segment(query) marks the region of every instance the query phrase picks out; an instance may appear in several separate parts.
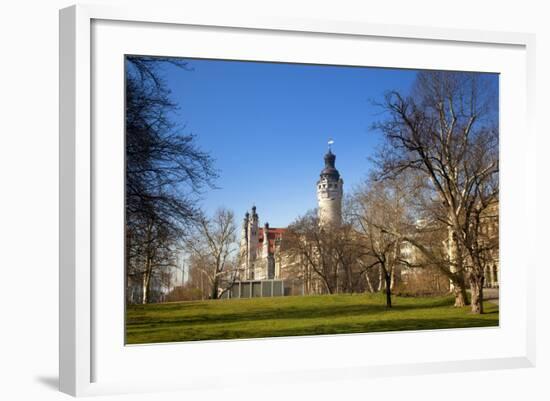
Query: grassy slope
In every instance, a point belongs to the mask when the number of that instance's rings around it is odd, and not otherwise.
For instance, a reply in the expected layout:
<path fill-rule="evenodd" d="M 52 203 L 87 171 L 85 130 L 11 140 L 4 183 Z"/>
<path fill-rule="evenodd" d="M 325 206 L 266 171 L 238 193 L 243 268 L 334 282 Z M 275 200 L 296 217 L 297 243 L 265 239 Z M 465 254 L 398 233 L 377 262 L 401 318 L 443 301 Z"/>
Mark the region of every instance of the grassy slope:
<path fill-rule="evenodd" d="M 249 338 L 327 334 L 472 327 L 497 326 L 499 317 L 497 304 L 485 303 L 485 315 L 472 315 L 467 308 L 453 308 L 453 297 L 433 297 L 415 298 L 393 297 L 394 307 L 388 311 L 384 305 L 384 298 L 379 294 L 362 294 L 360 295 L 335 295 L 242 299 L 173 303 L 130 306 L 127 311 L 127 344 L 198 340 Z"/>

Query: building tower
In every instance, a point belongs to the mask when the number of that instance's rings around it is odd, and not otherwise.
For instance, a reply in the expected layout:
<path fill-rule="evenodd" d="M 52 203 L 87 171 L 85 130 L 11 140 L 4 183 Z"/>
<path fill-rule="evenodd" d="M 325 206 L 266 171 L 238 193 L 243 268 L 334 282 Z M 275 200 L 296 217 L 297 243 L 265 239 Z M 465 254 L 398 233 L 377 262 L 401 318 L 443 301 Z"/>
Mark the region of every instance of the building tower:
<path fill-rule="evenodd" d="M 264 260 L 265 269 L 264 274 L 264 279 L 275 279 L 275 261 L 274 256 L 270 249 L 269 230 L 269 224 L 266 222 L 264 226 L 263 233 L 263 253 L 262 257 Z"/>
<path fill-rule="evenodd" d="M 337 227 L 341 225 L 342 219 L 342 208 L 343 186 L 343 181 L 338 171 L 335 167 L 335 162 L 336 156 L 332 153 L 331 148 L 332 140 L 329 140 L 329 146 L 328 151 L 324 157 L 325 166 L 320 174 L 320 178 L 317 184 L 318 213 L 320 225 Z"/>
<path fill-rule="evenodd" d="M 241 235 L 240 250 L 240 254 L 241 266 L 244 270 L 244 275 L 242 279 L 248 278 L 249 272 L 249 268 L 248 247 L 249 239 L 248 241 L 249 225 L 250 219 L 250 215 L 247 211 L 243 220 Z"/>
<path fill-rule="evenodd" d="M 255 264 L 257 256 L 258 250 L 258 231 L 259 217 L 256 211 L 256 206 L 252 206 L 252 213 L 249 221 L 247 237 L 248 241 L 247 264 L 247 279 L 252 280 L 254 279 Z"/>

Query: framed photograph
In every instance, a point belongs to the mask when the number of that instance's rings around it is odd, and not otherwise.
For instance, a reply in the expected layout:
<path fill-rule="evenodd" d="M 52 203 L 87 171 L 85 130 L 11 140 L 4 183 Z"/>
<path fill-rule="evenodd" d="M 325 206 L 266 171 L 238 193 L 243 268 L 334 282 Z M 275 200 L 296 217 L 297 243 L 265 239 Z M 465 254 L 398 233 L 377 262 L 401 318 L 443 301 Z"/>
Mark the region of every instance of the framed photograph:
<path fill-rule="evenodd" d="M 525 34 L 374 25 L 368 23 L 189 14 L 180 10 L 75 6 L 60 11 L 60 389 L 68 394 L 81 395 L 194 389 L 262 383 L 320 380 L 534 366 L 535 361 L 533 254 L 527 254 L 534 231 L 534 135 L 532 128 L 534 73 L 534 36 Z"/>

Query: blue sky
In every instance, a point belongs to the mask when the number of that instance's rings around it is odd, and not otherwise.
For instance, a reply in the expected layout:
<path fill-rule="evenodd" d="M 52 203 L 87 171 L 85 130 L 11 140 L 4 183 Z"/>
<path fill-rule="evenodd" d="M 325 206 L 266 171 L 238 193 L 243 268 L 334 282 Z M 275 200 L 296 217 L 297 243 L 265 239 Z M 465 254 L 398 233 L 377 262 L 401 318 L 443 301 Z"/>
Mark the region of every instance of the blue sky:
<path fill-rule="evenodd" d="M 321 171 L 329 137 L 334 138 L 333 152 L 337 155 L 336 164 L 344 180 L 344 192 L 349 191 L 366 177 L 370 167 L 368 159 L 379 145 L 380 137 L 370 129 L 373 122 L 380 118 L 380 110 L 371 104 L 373 100 L 380 100 L 386 91 L 392 89 L 408 91 L 415 77 L 416 71 L 355 67 L 327 66 L 188 59 L 191 72 L 169 66 L 163 67 L 163 75 L 179 108 L 174 118 L 179 125 L 185 126 L 184 132 L 196 134 L 199 147 L 211 154 L 220 173 L 217 183 L 220 189 L 206 191 L 203 196 L 203 206 L 209 214 L 222 205 L 233 210 L 239 222 L 249 207 L 256 204 L 262 224 L 268 221 L 272 227 L 284 227 L 308 210 L 316 207 L 315 185 Z"/>

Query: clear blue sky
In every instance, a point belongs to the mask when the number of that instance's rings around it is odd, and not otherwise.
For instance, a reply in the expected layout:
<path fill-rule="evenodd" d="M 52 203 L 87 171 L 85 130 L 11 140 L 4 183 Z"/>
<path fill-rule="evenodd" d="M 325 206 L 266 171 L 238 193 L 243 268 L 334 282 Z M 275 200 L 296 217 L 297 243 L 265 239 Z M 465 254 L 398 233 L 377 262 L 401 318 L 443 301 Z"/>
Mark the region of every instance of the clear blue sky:
<path fill-rule="evenodd" d="M 348 191 L 363 180 L 369 172 L 368 157 L 372 155 L 381 140 L 370 128 L 373 122 L 381 117 L 380 110 L 372 105 L 372 100 L 380 100 L 386 91 L 392 89 L 408 91 L 417 72 L 409 70 L 325 66 L 188 59 L 192 72 L 169 66 L 163 67 L 163 73 L 179 110 L 174 118 L 178 124 L 185 125 L 184 132 L 196 134 L 199 146 L 214 157 L 216 168 L 220 170 L 219 189 L 205 191 L 202 205 L 211 214 L 219 205 L 233 210 L 239 224 L 247 209 L 256 204 L 262 225 L 267 220 L 272 227 L 285 227 L 297 217 L 316 206 L 316 182 L 321 171 L 329 137 L 334 138 L 333 152 L 337 155 L 336 164 L 344 181 L 344 191 Z"/>

